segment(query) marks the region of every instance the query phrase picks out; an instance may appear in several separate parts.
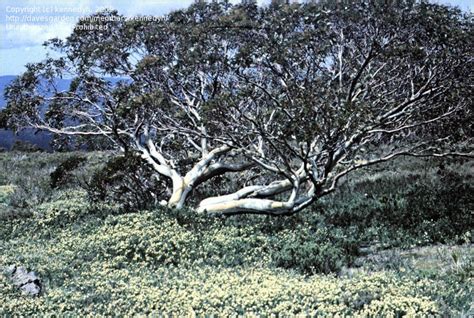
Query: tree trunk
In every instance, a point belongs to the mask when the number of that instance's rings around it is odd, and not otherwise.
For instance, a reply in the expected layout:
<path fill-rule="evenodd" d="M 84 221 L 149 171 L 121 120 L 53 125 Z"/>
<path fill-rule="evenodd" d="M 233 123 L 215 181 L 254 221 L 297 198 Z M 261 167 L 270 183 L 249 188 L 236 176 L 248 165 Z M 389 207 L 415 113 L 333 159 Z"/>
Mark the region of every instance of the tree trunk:
<path fill-rule="evenodd" d="M 282 202 L 266 199 L 240 199 L 236 200 L 233 200 L 214 203 L 209 202 L 208 204 L 201 202 L 197 210 L 198 213 L 205 213 L 203 212 L 212 213 L 224 214 L 247 213 L 282 215 L 291 213 L 295 205 L 294 202 Z"/>

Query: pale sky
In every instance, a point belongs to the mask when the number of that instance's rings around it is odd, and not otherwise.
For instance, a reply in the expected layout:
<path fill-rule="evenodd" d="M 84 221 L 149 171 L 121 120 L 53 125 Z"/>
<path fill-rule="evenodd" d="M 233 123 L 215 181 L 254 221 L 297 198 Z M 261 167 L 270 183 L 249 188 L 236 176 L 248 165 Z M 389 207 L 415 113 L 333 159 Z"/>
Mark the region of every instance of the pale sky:
<path fill-rule="evenodd" d="M 189 6 L 194 0 L 0 0 L 0 76 L 7 75 L 17 75 L 24 71 L 24 65 L 29 62 L 38 62 L 45 57 L 46 52 L 41 44 L 48 39 L 55 37 L 64 38 L 70 34 L 77 18 L 105 8 L 112 8 L 126 16 L 133 16 L 139 14 L 162 15 L 174 10 Z M 436 2 L 449 4 L 457 6 L 466 11 L 474 11 L 474 0 L 441 0 Z M 258 0 L 259 4 L 266 4 L 271 0 Z M 232 0 L 233 4 L 240 0 Z"/>

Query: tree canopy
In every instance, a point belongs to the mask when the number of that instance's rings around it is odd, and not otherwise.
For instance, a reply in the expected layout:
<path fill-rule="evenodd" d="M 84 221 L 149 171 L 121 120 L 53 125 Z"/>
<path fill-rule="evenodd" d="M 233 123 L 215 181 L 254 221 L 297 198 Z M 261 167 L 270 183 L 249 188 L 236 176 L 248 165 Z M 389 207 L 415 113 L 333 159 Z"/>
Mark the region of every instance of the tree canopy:
<path fill-rule="evenodd" d="M 6 91 L 8 105 L 3 117 L 7 124 L 18 129 L 29 127 L 49 131 L 64 137 L 77 136 L 94 138 L 122 152 L 138 154 L 160 177 L 170 181 L 170 193 L 166 203 L 170 207 L 192 206 L 198 212 L 221 213 L 260 213 L 283 215 L 301 211 L 321 197 L 335 190 L 339 182 L 355 170 L 404 155 L 415 156 L 472 156 L 472 81 L 474 28 L 471 15 L 454 8 L 422 2 L 383 3 L 363 1 L 355 4 L 274 4 L 263 8 L 251 3 L 233 5 L 226 2 L 197 3 L 162 17 L 139 17 L 128 19 L 113 11 L 103 11 L 80 21 L 71 35 L 65 40 L 53 39 L 45 44 L 60 53 L 59 57 L 28 65 L 26 70 Z M 200 199 L 198 186 L 214 185 L 215 196 Z M 55 84 L 58 78 L 72 78 L 69 90 L 59 90 Z"/>

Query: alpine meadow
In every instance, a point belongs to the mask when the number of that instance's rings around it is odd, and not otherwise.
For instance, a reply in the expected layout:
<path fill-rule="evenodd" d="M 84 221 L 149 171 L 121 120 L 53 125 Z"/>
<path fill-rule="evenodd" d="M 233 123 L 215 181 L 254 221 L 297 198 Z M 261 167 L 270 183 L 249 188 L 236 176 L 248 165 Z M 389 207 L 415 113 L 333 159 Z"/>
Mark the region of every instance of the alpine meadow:
<path fill-rule="evenodd" d="M 199 1 L 163 15 L 121 15 L 119 10 L 104 9 L 79 19 L 69 37 L 49 39 L 43 46 L 50 52 L 41 62 L 27 63 L 22 74 L 10 78 L 4 92 L 6 108 L 0 110 L 0 127 L 9 131 L 47 136 L 48 149 L 20 140 L 0 154 L 0 316 L 95 316 L 396 317 L 469 317 L 474 314 L 474 255 L 473 112 L 474 26 L 472 13 L 447 5 L 424 1 L 279 1 L 263 4 L 250 0 L 226 1 Z"/>

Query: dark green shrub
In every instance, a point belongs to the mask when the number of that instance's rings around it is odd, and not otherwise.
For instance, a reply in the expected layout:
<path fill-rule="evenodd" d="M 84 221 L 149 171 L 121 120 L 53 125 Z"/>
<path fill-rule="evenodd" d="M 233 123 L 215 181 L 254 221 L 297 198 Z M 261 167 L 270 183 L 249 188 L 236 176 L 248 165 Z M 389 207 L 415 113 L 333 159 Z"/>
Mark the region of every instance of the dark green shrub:
<path fill-rule="evenodd" d="M 16 140 L 11 149 L 12 151 L 23 152 L 27 152 L 25 153 L 32 152 L 38 152 L 42 151 L 42 149 L 36 145 L 33 144 L 27 141 Z"/>
<path fill-rule="evenodd" d="M 279 233 L 272 238 L 275 242 L 275 246 L 272 252 L 272 257 L 274 264 L 278 267 L 297 269 L 308 274 L 337 272 L 343 267 L 351 264 L 358 252 L 357 243 L 355 239 L 339 230 L 331 227 L 322 227 L 315 229 L 302 226 L 297 228 L 285 230 Z"/>
<path fill-rule="evenodd" d="M 427 236 L 430 242 L 445 242 L 449 239 L 473 229 L 474 227 L 474 198 L 472 195 L 474 188 L 472 177 L 461 175 L 452 171 L 444 171 L 440 177 L 438 182 L 433 185 L 422 184 L 417 187 L 411 187 L 408 196 L 406 212 L 402 217 L 410 219 L 411 223 L 406 222 L 402 225 L 407 229 L 413 229 Z"/>
<path fill-rule="evenodd" d="M 472 176 L 468 174 L 462 166 L 456 165 L 451 169 L 435 167 L 424 171 L 402 172 L 395 174 L 388 171 L 380 174 L 378 178 L 365 177 L 343 186 L 338 193 L 323 199 L 316 208 L 322 211 L 330 224 L 342 227 L 354 226 L 358 227 L 363 235 L 370 229 L 378 229 L 377 239 L 384 238 L 387 243 L 398 245 L 404 241 L 409 245 L 414 244 L 424 244 L 434 242 L 450 242 L 474 227 L 474 204 Z"/>
<path fill-rule="evenodd" d="M 144 209 L 152 207 L 158 204 L 163 197 L 167 188 L 166 180 L 160 179 L 153 169 L 144 163 L 138 154 L 128 153 L 126 155 L 112 158 L 107 162 L 103 168 L 95 172 L 85 186 L 88 193 L 89 197 L 92 202 L 103 201 L 121 205 L 124 210 Z"/>
<path fill-rule="evenodd" d="M 72 176 L 72 171 L 79 167 L 82 164 L 87 161 L 87 158 L 80 156 L 75 155 L 68 158 L 61 163 L 50 175 L 50 184 L 53 189 L 66 185 L 70 180 Z"/>

